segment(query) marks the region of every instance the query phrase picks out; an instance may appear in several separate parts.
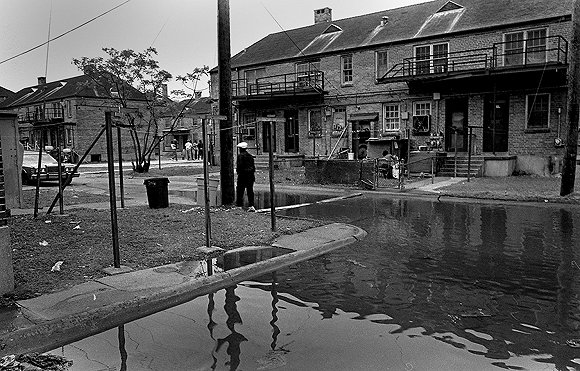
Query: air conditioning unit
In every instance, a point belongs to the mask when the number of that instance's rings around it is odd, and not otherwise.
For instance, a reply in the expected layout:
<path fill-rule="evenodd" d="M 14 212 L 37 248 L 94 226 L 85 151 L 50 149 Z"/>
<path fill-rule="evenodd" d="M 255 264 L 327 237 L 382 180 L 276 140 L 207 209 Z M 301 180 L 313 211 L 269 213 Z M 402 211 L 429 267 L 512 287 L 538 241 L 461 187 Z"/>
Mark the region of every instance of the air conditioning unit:
<path fill-rule="evenodd" d="M 423 115 L 419 116 L 413 116 L 413 131 L 415 135 L 422 135 L 420 134 L 426 135 L 430 133 L 431 117 L 431 115 Z"/>

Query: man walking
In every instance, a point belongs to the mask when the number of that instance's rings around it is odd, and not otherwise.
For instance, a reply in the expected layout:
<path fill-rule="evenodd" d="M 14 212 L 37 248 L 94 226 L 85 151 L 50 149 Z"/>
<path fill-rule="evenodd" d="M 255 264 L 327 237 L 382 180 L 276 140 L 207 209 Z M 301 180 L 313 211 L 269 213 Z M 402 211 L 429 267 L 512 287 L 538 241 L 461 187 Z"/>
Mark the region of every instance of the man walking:
<path fill-rule="evenodd" d="M 243 207 L 243 203 L 244 191 L 247 190 L 248 204 L 249 206 L 247 211 L 251 212 L 255 212 L 254 201 L 254 196 L 253 185 L 255 181 L 255 168 L 253 156 L 247 152 L 247 142 L 241 142 L 236 146 L 239 148 L 239 152 L 236 163 L 236 171 L 238 175 L 236 189 L 236 205 L 239 207 Z"/>

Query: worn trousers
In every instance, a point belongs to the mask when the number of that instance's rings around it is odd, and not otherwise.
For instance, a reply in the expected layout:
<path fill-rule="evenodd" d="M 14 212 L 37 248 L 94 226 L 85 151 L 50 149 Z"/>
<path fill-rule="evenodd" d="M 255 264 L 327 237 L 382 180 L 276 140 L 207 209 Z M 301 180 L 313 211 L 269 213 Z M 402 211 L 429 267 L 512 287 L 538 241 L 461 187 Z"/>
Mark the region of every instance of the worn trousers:
<path fill-rule="evenodd" d="M 246 181 L 238 179 L 236 187 L 236 206 L 240 207 L 244 206 L 243 205 L 244 192 L 247 191 L 248 203 L 248 207 L 254 206 L 254 195 L 253 186 L 254 182 L 248 180 Z"/>

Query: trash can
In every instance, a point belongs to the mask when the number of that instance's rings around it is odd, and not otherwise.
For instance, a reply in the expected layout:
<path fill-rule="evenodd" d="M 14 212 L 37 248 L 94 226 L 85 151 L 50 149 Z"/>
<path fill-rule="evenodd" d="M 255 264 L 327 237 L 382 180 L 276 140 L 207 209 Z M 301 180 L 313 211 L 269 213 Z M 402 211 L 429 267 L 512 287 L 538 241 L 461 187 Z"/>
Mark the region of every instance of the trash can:
<path fill-rule="evenodd" d="M 169 203 L 168 198 L 168 188 L 169 178 L 150 178 L 143 181 L 146 187 L 148 202 L 150 208 L 164 208 L 168 207 Z"/>

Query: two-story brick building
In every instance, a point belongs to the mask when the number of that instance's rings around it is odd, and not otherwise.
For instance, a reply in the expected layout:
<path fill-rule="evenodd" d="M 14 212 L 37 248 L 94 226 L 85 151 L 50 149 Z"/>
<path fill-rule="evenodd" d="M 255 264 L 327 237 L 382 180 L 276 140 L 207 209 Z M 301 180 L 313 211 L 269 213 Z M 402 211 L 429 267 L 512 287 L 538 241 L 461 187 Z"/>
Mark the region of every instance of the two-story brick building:
<path fill-rule="evenodd" d="M 353 153 L 354 158 L 366 151 L 369 157 L 380 157 L 384 148 L 402 157 L 417 150 L 436 150 L 451 155 L 467 153 L 471 142 L 472 152 L 485 158 L 487 175 L 509 175 L 514 169 L 532 173 L 546 174 L 562 155 L 566 112 L 566 90 L 573 0 L 526 0 L 506 2 L 502 0 L 436 0 L 430 2 L 333 21 L 330 8 L 315 10 L 313 25 L 269 35 L 236 55 L 231 59 L 235 124 L 239 127 L 238 140 L 248 141 L 256 154 L 266 151 L 269 126 L 256 118 L 275 117 L 286 119 L 276 124 L 274 149 L 278 154 L 297 153 L 307 156 L 333 156 L 342 151 Z M 215 69 L 212 74 L 212 96 L 217 97 L 218 77 Z"/>
<path fill-rule="evenodd" d="M 0 110 L 13 112 L 18 115 L 20 139 L 27 149 L 37 149 L 41 142 L 41 135 L 44 146 L 51 146 L 56 148 L 58 143 L 64 148 L 68 148 L 81 155 L 85 152 L 101 130 L 104 124 L 106 111 L 119 112 L 119 105 L 111 96 L 110 88 L 106 82 L 97 83 L 87 75 L 82 75 L 47 83 L 45 77 L 39 77 L 37 85 L 24 88 L 0 103 Z M 106 161 L 106 145 L 104 136 L 92 149 L 87 159 L 91 161 Z M 128 95 L 131 107 L 137 108 L 145 106 L 146 102 L 141 93 L 134 88 Z M 129 133 L 124 131 L 122 136 L 123 152 L 132 153 L 132 141 Z"/>

